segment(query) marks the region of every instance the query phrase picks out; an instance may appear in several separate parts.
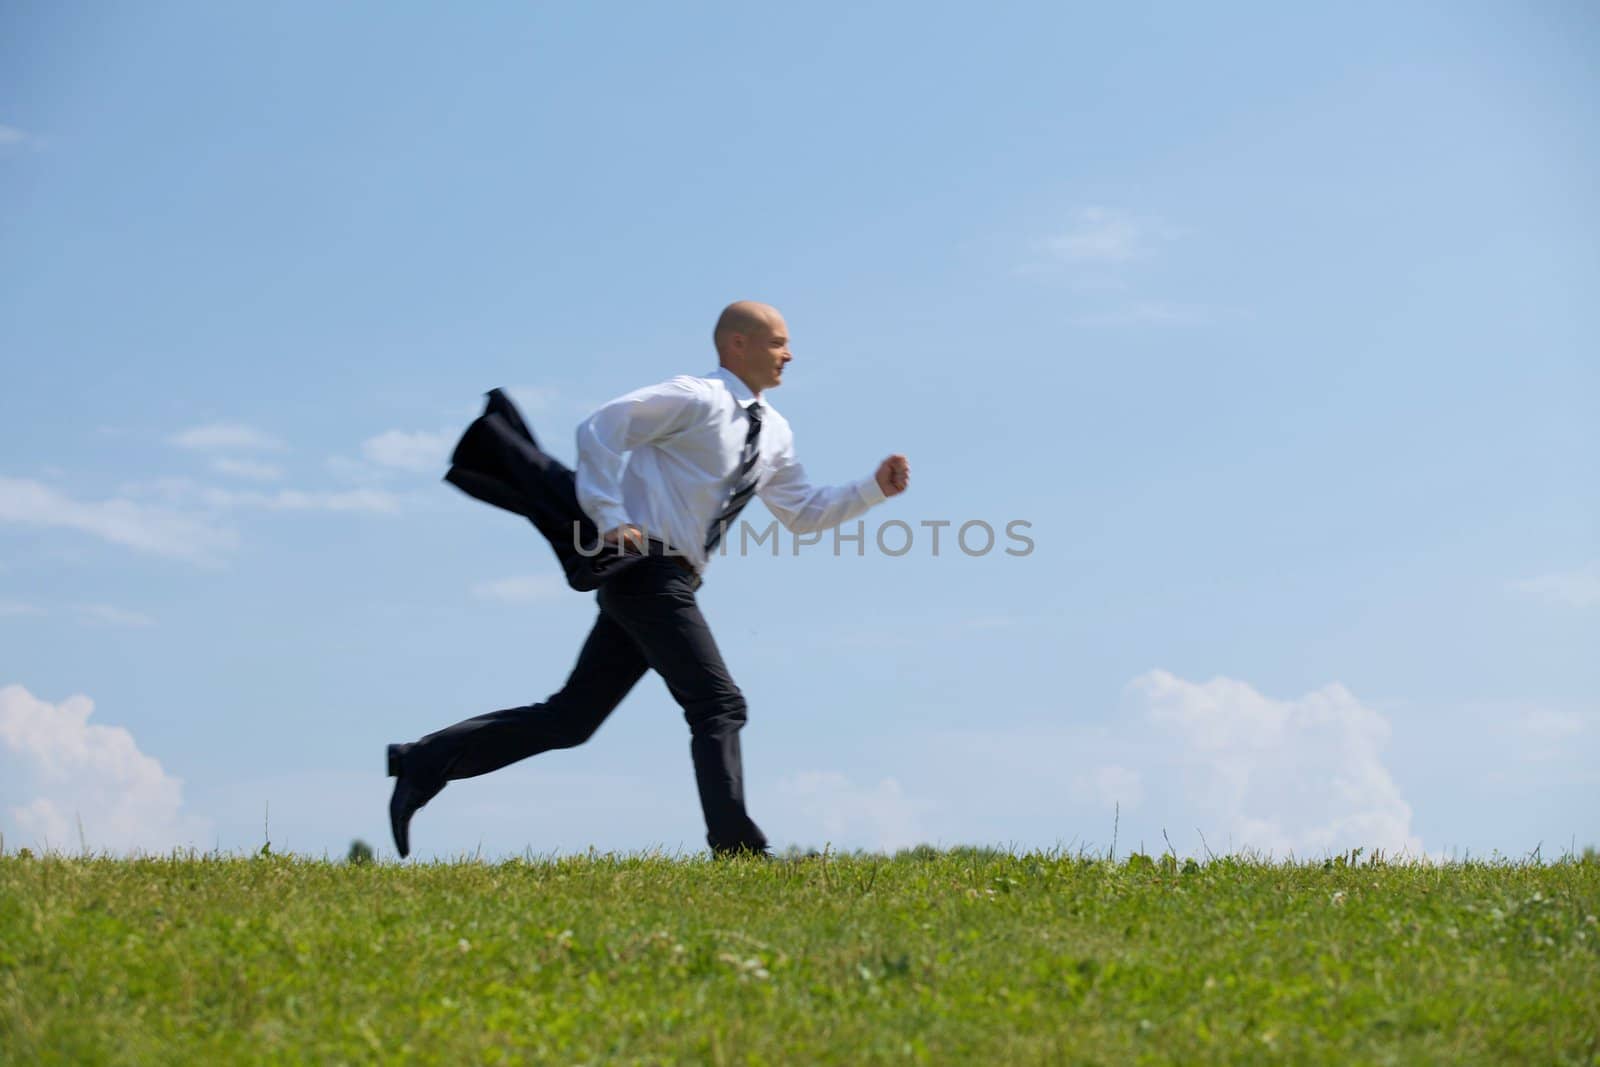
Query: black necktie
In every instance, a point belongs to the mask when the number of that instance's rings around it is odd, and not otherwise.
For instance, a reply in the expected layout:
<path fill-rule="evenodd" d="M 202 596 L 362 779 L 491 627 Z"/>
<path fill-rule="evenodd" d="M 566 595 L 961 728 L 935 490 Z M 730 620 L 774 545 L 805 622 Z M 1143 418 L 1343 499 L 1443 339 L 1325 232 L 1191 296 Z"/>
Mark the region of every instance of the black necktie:
<path fill-rule="evenodd" d="M 749 425 L 735 481 L 735 489 L 721 512 L 711 525 L 704 546 L 707 557 L 718 546 L 728 525 L 735 519 L 754 493 L 758 478 L 756 466 L 759 455 L 758 440 L 761 427 L 762 409 L 759 402 L 752 402 L 746 409 Z"/>

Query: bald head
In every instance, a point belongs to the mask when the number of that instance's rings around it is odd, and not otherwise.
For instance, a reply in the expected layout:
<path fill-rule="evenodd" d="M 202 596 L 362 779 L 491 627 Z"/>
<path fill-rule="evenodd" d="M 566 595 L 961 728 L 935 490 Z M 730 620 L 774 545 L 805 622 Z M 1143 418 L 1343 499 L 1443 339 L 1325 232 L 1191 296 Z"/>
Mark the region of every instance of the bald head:
<path fill-rule="evenodd" d="M 791 359 L 787 326 L 782 316 L 774 306 L 754 301 L 737 301 L 724 308 L 717 321 L 713 336 L 720 364 L 735 373 L 755 394 L 780 384 L 783 367 Z"/>
<path fill-rule="evenodd" d="M 736 301 L 723 308 L 714 329 L 714 343 L 719 354 L 723 353 L 732 335 L 737 334 L 747 337 L 759 337 L 769 329 L 774 319 L 781 321 L 781 316 L 772 305 L 754 301 Z"/>

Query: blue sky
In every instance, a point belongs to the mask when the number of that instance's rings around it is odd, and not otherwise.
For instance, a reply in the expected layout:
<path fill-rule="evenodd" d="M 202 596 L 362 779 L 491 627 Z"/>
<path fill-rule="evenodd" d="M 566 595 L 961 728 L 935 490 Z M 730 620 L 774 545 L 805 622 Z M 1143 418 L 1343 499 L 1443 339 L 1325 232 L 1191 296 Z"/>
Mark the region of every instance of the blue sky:
<path fill-rule="evenodd" d="M 1600 841 L 1600 419 L 1600 211 L 1592 179 L 1600 164 L 1600 20 L 1584 5 L 1134 7 L 853 5 L 802 8 L 275 5 L 270 9 L 20 3 L 0 11 L 0 822 L 7 841 L 116 849 L 260 846 L 341 853 L 355 836 L 388 847 L 381 748 L 475 713 L 539 700 L 563 680 L 595 608 L 555 585 L 552 557 L 529 528 L 440 484 L 442 454 L 492 386 L 508 386 L 558 455 L 592 406 L 642 384 L 711 368 L 710 323 L 729 299 L 767 299 L 787 313 L 797 361 L 773 399 L 795 427 L 800 457 L 822 482 L 858 478 L 892 450 L 911 456 L 913 490 L 868 514 L 918 532 L 907 555 L 832 556 L 830 546 L 718 561 L 701 599 L 753 713 L 744 737 L 752 812 L 777 844 L 888 848 L 919 842 L 1102 847 L 1160 843 L 1314 853 L 1359 845 L 1441 854 L 1553 852 Z M 681 715 L 651 676 L 588 745 L 451 787 L 416 819 L 420 854 L 699 847 L 703 839 Z M 931 553 L 929 521 L 1030 522 L 1031 555 Z"/>

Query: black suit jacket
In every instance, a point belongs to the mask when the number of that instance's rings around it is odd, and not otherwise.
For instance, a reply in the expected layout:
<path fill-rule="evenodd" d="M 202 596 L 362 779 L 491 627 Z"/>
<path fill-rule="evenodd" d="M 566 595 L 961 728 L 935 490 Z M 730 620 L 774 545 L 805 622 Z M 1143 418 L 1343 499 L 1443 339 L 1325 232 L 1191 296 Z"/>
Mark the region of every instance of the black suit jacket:
<path fill-rule="evenodd" d="M 578 503 L 574 472 L 544 451 L 510 399 L 498 388 L 488 392 L 484 413 L 469 425 L 454 450 L 445 480 L 478 500 L 528 518 L 553 549 L 571 588 L 589 592 L 642 556 L 599 547 L 600 532 Z"/>

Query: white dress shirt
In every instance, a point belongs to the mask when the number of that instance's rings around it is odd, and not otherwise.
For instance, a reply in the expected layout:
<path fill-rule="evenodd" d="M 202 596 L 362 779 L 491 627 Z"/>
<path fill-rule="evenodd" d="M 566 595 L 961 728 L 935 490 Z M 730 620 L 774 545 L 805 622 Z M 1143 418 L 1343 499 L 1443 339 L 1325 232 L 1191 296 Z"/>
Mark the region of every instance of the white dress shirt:
<path fill-rule="evenodd" d="M 630 523 L 683 554 L 699 571 L 708 564 L 704 544 L 711 526 L 731 496 L 749 425 L 745 408 L 758 398 L 734 373 L 720 367 L 704 377 L 682 376 L 626 394 L 604 405 L 577 428 L 576 489 L 580 505 L 602 533 Z M 762 423 L 758 439 L 757 494 L 783 526 L 797 534 L 825 530 L 856 517 L 886 498 L 872 474 L 841 486 L 814 486 L 795 457 L 793 435 L 786 419 L 762 398 Z M 736 520 L 714 555 L 739 544 Z"/>

